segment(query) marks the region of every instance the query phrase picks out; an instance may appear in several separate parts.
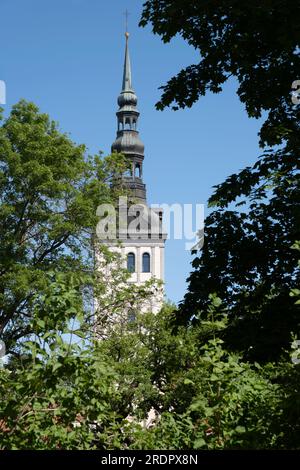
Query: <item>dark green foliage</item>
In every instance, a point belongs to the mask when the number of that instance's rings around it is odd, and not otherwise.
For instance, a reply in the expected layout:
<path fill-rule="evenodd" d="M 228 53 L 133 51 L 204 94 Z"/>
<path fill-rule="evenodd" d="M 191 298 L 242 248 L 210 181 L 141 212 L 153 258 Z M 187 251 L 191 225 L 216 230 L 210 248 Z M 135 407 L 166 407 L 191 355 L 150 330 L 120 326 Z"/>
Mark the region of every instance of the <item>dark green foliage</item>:
<path fill-rule="evenodd" d="M 300 40 L 300 4 L 289 0 L 241 2 L 235 1 L 197 1 L 190 3 L 173 0 L 150 0 L 145 2 L 141 25 L 152 24 L 154 32 L 160 35 L 164 41 L 170 41 L 177 33 L 200 52 L 200 62 L 182 71 L 163 87 L 163 95 L 157 106 L 160 110 L 174 103 L 173 109 L 189 106 L 208 91 L 220 92 L 225 81 L 232 75 L 238 82 L 238 94 L 250 117 L 261 117 L 264 110 L 269 112 L 260 132 L 260 144 L 274 146 L 261 156 L 255 165 L 229 177 L 225 182 L 216 186 L 209 205 L 215 209 L 205 220 L 205 244 L 201 253 L 193 262 L 194 271 L 190 274 L 188 291 L 176 319 L 179 324 L 187 324 L 192 316 L 205 318 L 210 292 L 216 292 L 226 304 L 229 318 L 228 326 L 223 335 L 228 347 L 241 350 L 246 358 L 264 360 L 278 359 L 291 340 L 291 332 L 299 333 L 299 309 L 290 297 L 290 290 L 299 287 L 299 271 L 296 254 L 291 247 L 300 236 L 299 150 L 300 138 L 299 121 L 300 106 L 292 104 L 292 82 L 299 78 L 300 62 L 299 50 Z"/>
<path fill-rule="evenodd" d="M 289 112 L 291 105 L 291 85 L 294 80 L 299 79 L 300 61 L 299 53 L 300 37 L 300 24 L 298 19 L 300 14 L 300 3 L 292 0 L 256 0 L 249 2 L 242 2 L 235 0 L 226 0 L 214 1 L 196 0 L 192 2 L 183 2 L 179 0 L 149 0 L 144 3 L 144 9 L 140 23 L 143 27 L 150 22 L 154 32 L 162 37 L 163 41 L 168 42 L 178 34 L 200 53 L 199 63 L 193 64 L 182 70 L 164 86 L 161 100 L 157 105 L 158 110 L 171 105 L 174 109 L 193 105 L 198 98 L 210 91 L 215 93 L 220 92 L 225 81 L 231 76 L 235 76 L 239 84 L 237 92 L 249 115 L 253 117 L 260 117 L 264 110 L 270 112 L 261 133 L 261 139 L 271 145 L 280 142 L 282 136 L 278 132 L 279 126 L 285 129 L 293 128 L 296 124 Z"/>
<path fill-rule="evenodd" d="M 299 307 L 290 296 L 290 290 L 299 287 L 298 253 L 291 247 L 300 237 L 300 217 L 299 156 L 284 149 L 283 151 L 267 152 L 254 166 L 228 178 L 224 183 L 218 186 L 210 200 L 211 205 L 217 207 L 206 220 L 205 243 L 200 256 L 195 258 L 193 262 L 194 271 L 190 274 L 188 292 L 181 306 L 181 314 L 177 317 L 180 323 L 188 322 L 192 312 L 200 317 L 205 317 L 210 292 L 216 292 L 225 302 L 228 308 L 229 324 L 225 337 L 228 345 L 244 352 L 247 358 L 266 360 L 279 358 L 283 348 L 287 348 L 291 338 L 291 332 L 299 332 L 300 319 L 299 314 Z"/>

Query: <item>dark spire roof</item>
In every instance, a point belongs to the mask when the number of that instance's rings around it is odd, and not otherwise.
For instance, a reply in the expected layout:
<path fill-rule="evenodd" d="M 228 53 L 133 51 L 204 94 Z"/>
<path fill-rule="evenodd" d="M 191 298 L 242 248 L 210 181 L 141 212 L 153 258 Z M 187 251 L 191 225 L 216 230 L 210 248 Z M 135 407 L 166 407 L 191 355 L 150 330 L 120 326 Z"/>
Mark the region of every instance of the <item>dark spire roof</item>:
<path fill-rule="evenodd" d="M 122 91 L 132 91 L 132 86 L 131 69 L 130 58 L 129 49 L 128 45 L 129 33 L 126 32 L 125 35 L 126 39 L 125 56 L 123 74 L 123 78 Z"/>
<path fill-rule="evenodd" d="M 129 33 L 125 33 L 126 40 L 124 66 L 123 73 L 122 89 L 118 99 L 119 108 L 116 114 L 118 122 L 117 137 L 115 141 L 112 145 L 112 152 L 122 153 L 127 156 L 132 163 L 131 175 L 125 178 L 128 185 L 138 199 L 146 200 L 146 190 L 142 180 L 142 167 L 144 156 L 144 146 L 139 137 L 137 126 L 139 115 L 137 108 L 137 97 L 132 87 L 132 77 L 128 41 L 129 37 Z"/>
<path fill-rule="evenodd" d="M 133 111 L 137 104 L 137 97 L 132 87 L 132 78 L 130 58 L 128 42 L 129 37 L 129 33 L 125 33 L 126 40 L 125 55 L 124 61 L 123 76 L 122 89 L 120 94 L 118 98 L 118 103 L 120 110 L 125 107 L 131 107 Z M 130 110 L 129 108 L 126 110 Z"/>

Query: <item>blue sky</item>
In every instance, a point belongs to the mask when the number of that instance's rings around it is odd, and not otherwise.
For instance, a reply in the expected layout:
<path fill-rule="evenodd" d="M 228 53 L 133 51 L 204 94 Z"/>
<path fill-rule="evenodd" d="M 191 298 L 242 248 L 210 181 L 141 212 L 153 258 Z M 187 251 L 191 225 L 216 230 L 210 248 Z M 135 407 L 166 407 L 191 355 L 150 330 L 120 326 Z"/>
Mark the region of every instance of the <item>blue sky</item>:
<path fill-rule="evenodd" d="M 50 0 L 0 0 L 1 30 L 0 80 L 6 81 L 7 95 L 6 113 L 10 111 L 10 106 L 22 98 L 33 101 L 59 123 L 62 130 L 69 133 L 74 141 L 87 144 L 90 154 L 101 150 L 108 154 L 116 132 L 116 100 L 121 87 L 124 50 L 124 9 L 129 9 L 130 50 L 133 73 L 133 84 L 139 100 L 138 105 L 141 114 L 139 126 L 141 138 L 145 145 L 144 179 L 147 185 L 148 203 L 206 204 L 212 192 L 212 186 L 221 182 L 229 175 L 254 162 L 259 154 L 257 133 L 261 123 L 247 117 L 244 107 L 235 94 L 236 84 L 233 80 L 226 84 L 222 93 L 217 95 L 210 94 L 198 102 L 193 108 L 175 112 L 168 110 L 156 111 L 154 106 L 160 95 L 159 86 L 183 67 L 197 60 L 197 52 L 178 37 L 169 44 L 163 44 L 158 36 L 153 35 L 150 28 L 138 28 L 143 1 L 137 0 Z M 182 298 L 186 289 L 186 279 L 190 271 L 191 254 L 185 250 L 185 241 L 169 239 L 166 246 L 165 269 L 167 297 L 176 302 Z"/>

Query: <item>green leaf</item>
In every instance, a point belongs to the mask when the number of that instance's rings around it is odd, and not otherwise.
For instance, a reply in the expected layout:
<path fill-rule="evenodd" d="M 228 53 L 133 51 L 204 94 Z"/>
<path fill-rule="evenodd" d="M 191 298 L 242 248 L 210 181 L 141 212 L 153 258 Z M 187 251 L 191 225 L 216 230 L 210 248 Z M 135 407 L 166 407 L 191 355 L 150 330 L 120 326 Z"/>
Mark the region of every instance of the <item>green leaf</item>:
<path fill-rule="evenodd" d="M 207 445 L 206 444 L 206 443 L 204 439 L 202 438 L 198 438 L 194 443 L 193 448 L 195 449 L 199 449 Z"/>
<path fill-rule="evenodd" d="M 246 432 L 246 428 L 243 426 L 237 426 L 235 429 L 237 433 L 241 434 Z"/>

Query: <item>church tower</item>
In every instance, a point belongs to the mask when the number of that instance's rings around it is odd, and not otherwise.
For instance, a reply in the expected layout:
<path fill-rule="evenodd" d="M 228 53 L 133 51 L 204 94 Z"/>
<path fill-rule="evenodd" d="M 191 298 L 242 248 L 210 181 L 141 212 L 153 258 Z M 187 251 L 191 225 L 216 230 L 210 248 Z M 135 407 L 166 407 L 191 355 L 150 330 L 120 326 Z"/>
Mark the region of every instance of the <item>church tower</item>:
<path fill-rule="evenodd" d="M 125 267 L 131 274 L 128 282 L 140 285 L 152 278 L 164 281 L 164 251 L 166 235 L 163 231 L 163 211 L 159 208 L 151 208 L 147 205 L 146 186 L 143 180 L 144 146 L 140 139 L 138 130 L 139 112 L 137 108 L 137 97 L 133 88 L 129 48 L 129 33 L 125 33 L 126 40 L 122 87 L 118 100 L 117 123 L 117 134 L 111 148 L 112 152 L 122 153 L 130 163 L 128 172 L 123 177 L 123 182 L 130 195 L 124 204 L 118 208 L 123 214 L 123 219 L 126 223 L 119 223 L 115 240 L 106 240 L 102 241 L 111 251 L 120 253 Z M 163 304 L 163 287 L 153 295 L 150 304 L 146 308 L 154 313 L 158 312 Z"/>
<path fill-rule="evenodd" d="M 126 41 L 125 54 L 123 74 L 122 89 L 118 99 L 119 110 L 117 112 L 117 137 L 111 148 L 111 152 L 116 152 L 124 154 L 130 161 L 131 165 L 130 174 L 124 177 L 126 184 L 131 191 L 132 196 L 146 204 L 146 188 L 143 182 L 143 172 L 144 150 L 144 146 L 139 137 L 138 126 L 139 113 L 137 109 L 137 97 L 132 86 L 132 77 L 128 43 L 129 33 L 125 32 Z"/>

